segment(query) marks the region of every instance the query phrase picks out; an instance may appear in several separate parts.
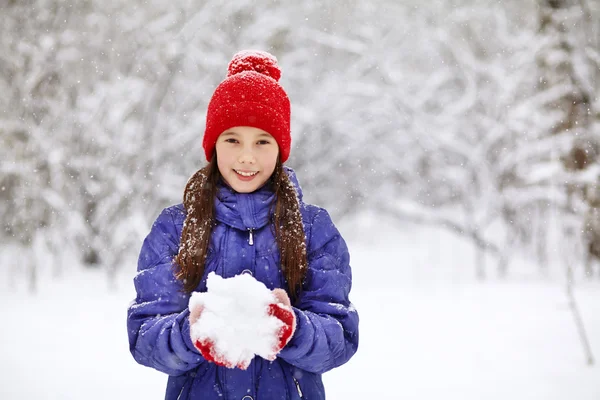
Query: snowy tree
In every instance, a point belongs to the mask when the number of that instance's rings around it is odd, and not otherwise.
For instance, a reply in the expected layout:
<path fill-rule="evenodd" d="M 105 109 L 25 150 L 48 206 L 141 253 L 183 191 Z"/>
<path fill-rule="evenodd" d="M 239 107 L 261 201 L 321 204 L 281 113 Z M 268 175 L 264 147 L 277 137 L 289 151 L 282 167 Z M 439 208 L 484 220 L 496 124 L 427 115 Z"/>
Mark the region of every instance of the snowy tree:
<path fill-rule="evenodd" d="M 65 121 L 69 120 L 74 104 L 73 82 L 65 69 L 65 64 L 77 51 L 77 45 L 72 42 L 62 29 L 63 19 L 75 14 L 73 10 L 58 7 L 58 2 L 42 1 L 38 2 L 12 2 L 1 5 L 0 82 L 3 91 L 0 130 L 2 169 L 0 176 L 2 204 L 0 212 L 3 223 L 3 242 L 21 249 L 13 260 L 15 271 L 28 271 L 31 288 L 35 289 L 37 265 L 53 265 L 42 255 L 62 245 L 60 231 L 56 229 L 57 224 L 73 215 L 67 196 L 69 169 L 64 167 L 65 157 Z"/>
<path fill-rule="evenodd" d="M 593 198 L 587 199 L 585 193 L 593 193 L 600 182 L 600 99 L 596 96 L 600 89 L 600 65 L 598 56 L 600 47 L 600 5 L 596 2 L 560 0 L 546 0 L 539 3 L 540 22 L 539 29 L 542 47 L 537 57 L 540 79 L 538 87 L 538 108 L 544 118 L 543 135 L 540 139 L 551 144 L 554 157 L 560 159 L 561 163 L 554 163 L 555 173 L 552 182 L 548 182 L 548 177 L 543 178 L 565 196 L 557 204 L 564 242 L 580 242 L 592 237 L 587 248 L 580 246 L 583 258 L 589 259 L 594 252 L 594 238 L 599 235 L 593 231 L 598 224 L 593 213 L 587 212 L 594 204 Z M 547 153 L 537 158 L 550 161 Z M 591 277 L 591 269 L 586 273 Z"/>
<path fill-rule="evenodd" d="M 506 276 L 511 257 L 518 250 L 535 255 L 543 267 L 561 235 L 548 228 L 554 223 L 578 236 L 585 229 L 590 254 L 595 248 L 594 185 L 598 184 L 600 108 L 598 98 L 600 5 L 590 1 L 483 2 L 471 0 L 420 2 L 383 0 L 375 3 L 350 0 L 335 4 L 323 1 L 284 3 L 265 0 L 165 2 L 78 2 L 68 6 L 55 0 L 33 0 L 0 5 L 0 86 L 6 94 L 2 99 L 0 190 L 3 244 L 28 251 L 15 251 L 14 266 L 29 265 L 33 283 L 37 265 L 60 274 L 76 258 L 82 265 L 106 268 L 112 281 L 120 266 L 134 265 L 141 241 L 161 208 L 180 201 L 187 178 L 205 163 L 201 144 L 207 104 L 215 87 L 225 76 L 227 63 L 233 54 L 243 48 L 265 49 L 277 55 L 283 73 L 281 81 L 292 101 L 292 153 L 289 164 L 297 170 L 308 201 L 327 207 L 337 220 L 371 208 L 383 216 L 442 226 L 472 240 L 480 278 L 489 275 L 485 254 L 495 254 L 499 274 Z"/>

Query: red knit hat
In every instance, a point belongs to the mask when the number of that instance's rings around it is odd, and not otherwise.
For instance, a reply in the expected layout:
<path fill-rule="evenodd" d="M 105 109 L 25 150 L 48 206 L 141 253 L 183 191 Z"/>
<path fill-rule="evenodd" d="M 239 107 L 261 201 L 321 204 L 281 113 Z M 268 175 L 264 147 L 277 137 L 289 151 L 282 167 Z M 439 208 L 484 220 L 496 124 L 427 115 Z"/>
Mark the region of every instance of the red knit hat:
<path fill-rule="evenodd" d="M 246 50 L 236 53 L 228 65 L 228 73 L 226 79 L 222 81 L 216 89 L 208 106 L 206 121 L 206 127 L 203 142 L 206 158 L 210 162 L 218 136 L 227 129 L 237 126 L 248 126 L 262 129 L 274 137 L 278 144 L 282 163 L 288 159 L 291 145 L 290 126 L 290 104 L 287 94 L 278 82 L 281 75 L 275 56 L 263 51 L 255 51 Z"/>

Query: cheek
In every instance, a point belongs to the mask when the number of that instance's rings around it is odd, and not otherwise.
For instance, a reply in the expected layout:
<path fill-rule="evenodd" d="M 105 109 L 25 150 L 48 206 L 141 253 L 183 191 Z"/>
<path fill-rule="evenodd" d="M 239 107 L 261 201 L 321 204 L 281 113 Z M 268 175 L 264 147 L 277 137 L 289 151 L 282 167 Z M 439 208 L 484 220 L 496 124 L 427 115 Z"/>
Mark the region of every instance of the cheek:
<path fill-rule="evenodd" d="M 263 165 L 265 170 L 267 170 L 270 175 L 274 170 L 277 162 L 277 158 L 278 152 L 274 153 L 269 155 L 269 156 L 265 161 Z"/>
<path fill-rule="evenodd" d="M 220 173 L 222 176 L 226 172 L 226 168 L 225 168 L 223 160 L 220 158 L 218 158 L 217 161 L 217 166 Z"/>
<path fill-rule="evenodd" d="M 227 173 L 230 169 L 231 162 L 230 158 L 231 158 L 229 154 L 226 153 L 228 152 L 223 152 L 219 153 L 217 150 L 217 166 L 222 175 L 223 174 Z"/>

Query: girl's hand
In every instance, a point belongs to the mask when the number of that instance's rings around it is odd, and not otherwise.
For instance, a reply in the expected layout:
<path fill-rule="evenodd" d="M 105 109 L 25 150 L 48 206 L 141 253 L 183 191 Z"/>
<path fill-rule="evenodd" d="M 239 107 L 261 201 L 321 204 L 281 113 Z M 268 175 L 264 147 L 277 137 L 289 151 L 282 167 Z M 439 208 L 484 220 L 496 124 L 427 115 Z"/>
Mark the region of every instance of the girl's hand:
<path fill-rule="evenodd" d="M 276 334 L 278 339 L 277 344 L 273 351 L 272 355 L 266 359 L 274 360 L 281 349 L 283 349 L 291 339 L 296 329 L 296 319 L 295 314 L 291 306 L 291 302 L 285 290 L 281 289 L 275 289 L 272 291 L 277 303 L 271 304 L 269 307 L 268 313 L 283 322 L 283 326 Z"/>
<path fill-rule="evenodd" d="M 190 310 L 189 320 L 190 326 L 194 325 L 197 321 L 199 318 L 204 308 L 203 306 L 197 306 Z"/>
<path fill-rule="evenodd" d="M 286 306 L 291 307 L 291 302 L 288 295 L 285 290 L 279 288 L 271 290 L 273 293 L 278 302 L 281 303 Z"/>

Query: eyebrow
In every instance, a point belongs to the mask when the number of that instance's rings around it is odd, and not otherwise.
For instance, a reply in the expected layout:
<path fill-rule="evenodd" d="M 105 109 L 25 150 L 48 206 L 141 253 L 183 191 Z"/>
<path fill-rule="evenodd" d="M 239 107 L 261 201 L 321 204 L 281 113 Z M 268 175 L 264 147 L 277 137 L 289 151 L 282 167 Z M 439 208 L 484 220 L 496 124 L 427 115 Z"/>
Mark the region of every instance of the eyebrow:
<path fill-rule="evenodd" d="M 238 132 L 234 131 L 227 131 L 222 134 L 224 136 L 239 136 L 240 134 Z M 272 136 L 265 132 L 263 132 L 258 135 L 259 139 L 260 138 L 264 137 L 269 138 L 273 137 Z"/>

